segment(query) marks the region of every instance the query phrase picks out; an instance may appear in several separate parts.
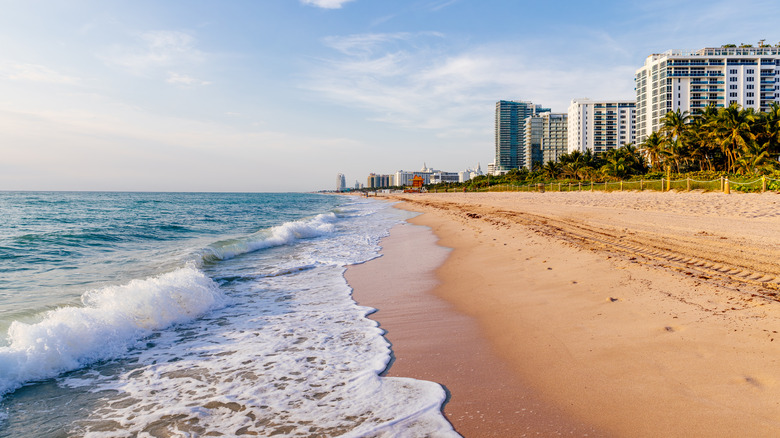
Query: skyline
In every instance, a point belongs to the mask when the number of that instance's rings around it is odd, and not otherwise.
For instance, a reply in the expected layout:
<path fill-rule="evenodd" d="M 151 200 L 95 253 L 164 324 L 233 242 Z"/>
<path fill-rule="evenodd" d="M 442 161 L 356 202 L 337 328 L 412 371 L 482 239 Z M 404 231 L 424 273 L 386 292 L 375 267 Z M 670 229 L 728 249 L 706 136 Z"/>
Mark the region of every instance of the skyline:
<path fill-rule="evenodd" d="M 309 191 L 332 188 L 335 174 L 344 173 L 348 187 L 370 174 L 417 169 L 424 162 L 437 169 L 456 171 L 493 162 L 495 101 L 526 100 L 565 113 L 572 98 L 635 99 L 633 76 L 648 55 L 674 49 L 691 50 L 731 43 L 780 43 L 780 32 L 771 26 L 780 9 L 774 2 L 716 2 L 706 7 L 660 1 L 638 3 L 600 2 L 600 7 L 580 10 L 581 2 L 556 3 L 447 0 L 411 0 L 388 3 L 374 0 L 270 0 L 221 4 L 202 1 L 78 2 L 2 2 L 4 13 L 0 20 L 0 153 L 0 190 L 250 191 Z"/>

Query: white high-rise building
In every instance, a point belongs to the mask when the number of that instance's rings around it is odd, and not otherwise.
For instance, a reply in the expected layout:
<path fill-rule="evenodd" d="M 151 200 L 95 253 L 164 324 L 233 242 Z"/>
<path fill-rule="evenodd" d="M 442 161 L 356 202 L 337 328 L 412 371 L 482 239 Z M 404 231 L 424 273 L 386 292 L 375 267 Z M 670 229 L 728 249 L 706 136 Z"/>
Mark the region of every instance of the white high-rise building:
<path fill-rule="evenodd" d="M 636 103 L 632 100 L 593 100 L 586 98 L 572 100 L 568 110 L 568 152 L 591 150 L 596 153 L 601 153 L 611 149 L 619 148 L 627 144 L 636 142 Z"/>
<path fill-rule="evenodd" d="M 654 54 L 647 57 L 643 67 L 636 71 L 637 142 L 641 142 L 654 131 L 660 130 L 661 120 L 668 111 L 688 111 L 694 115 L 710 104 L 720 108 L 735 102 L 744 108 L 753 108 L 758 111 L 767 111 L 774 102 L 780 101 L 780 47 L 732 47 L 706 48 L 693 52 L 671 50 L 661 54 Z"/>
<path fill-rule="evenodd" d="M 567 152 L 567 133 L 568 129 L 567 114 L 553 113 L 546 112 L 539 115 L 530 117 L 526 119 L 525 134 L 525 168 L 532 169 L 538 165 L 542 165 L 550 161 L 557 161 L 560 156 Z"/>
<path fill-rule="evenodd" d="M 337 192 L 341 192 L 346 190 L 346 184 L 345 175 L 340 173 L 337 176 L 336 190 Z"/>

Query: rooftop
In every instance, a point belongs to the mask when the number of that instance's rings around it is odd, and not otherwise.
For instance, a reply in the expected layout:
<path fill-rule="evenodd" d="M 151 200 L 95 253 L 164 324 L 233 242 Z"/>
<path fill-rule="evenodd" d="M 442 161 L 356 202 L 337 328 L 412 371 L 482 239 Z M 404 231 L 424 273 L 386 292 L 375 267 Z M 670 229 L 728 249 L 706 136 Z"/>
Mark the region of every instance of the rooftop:
<path fill-rule="evenodd" d="M 764 46 L 762 47 L 728 47 L 706 48 L 695 50 L 669 50 L 665 52 L 648 56 L 646 63 L 654 61 L 663 58 L 674 56 L 696 57 L 697 56 L 705 57 L 710 56 L 753 56 L 776 55 L 780 56 L 780 46 Z"/>

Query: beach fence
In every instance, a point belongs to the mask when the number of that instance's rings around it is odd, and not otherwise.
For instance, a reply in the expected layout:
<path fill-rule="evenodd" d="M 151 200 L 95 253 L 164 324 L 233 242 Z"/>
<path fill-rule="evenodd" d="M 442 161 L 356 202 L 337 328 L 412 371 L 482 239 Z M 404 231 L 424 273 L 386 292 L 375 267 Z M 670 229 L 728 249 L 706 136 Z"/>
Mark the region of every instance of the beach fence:
<path fill-rule="evenodd" d="M 601 191 L 605 192 L 622 191 L 642 191 L 646 190 L 657 191 L 690 191 L 695 190 L 700 191 L 729 193 L 733 191 L 748 192 L 764 192 L 769 191 L 780 192 L 780 179 L 763 176 L 743 177 L 725 176 L 717 179 L 703 180 L 688 177 L 684 178 L 664 178 L 652 180 L 606 181 L 564 181 L 544 183 L 516 184 L 501 184 L 469 190 L 481 192 L 560 192 L 583 191 Z M 463 191 L 463 188 L 449 191 Z"/>

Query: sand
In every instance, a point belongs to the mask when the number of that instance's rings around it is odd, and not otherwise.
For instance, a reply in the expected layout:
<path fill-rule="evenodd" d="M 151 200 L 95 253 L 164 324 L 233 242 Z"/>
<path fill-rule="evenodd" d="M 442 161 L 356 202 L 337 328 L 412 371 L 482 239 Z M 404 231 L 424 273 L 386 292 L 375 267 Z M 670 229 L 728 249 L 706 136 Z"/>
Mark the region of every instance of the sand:
<path fill-rule="evenodd" d="M 389 373 L 442 382 L 452 393 L 444 412 L 463 436 L 603 435 L 632 436 L 780 436 L 780 336 L 780 306 L 775 295 L 780 287 L 780 195 L 749 194 L 626 192 L 613 193 L 561 193 L 414 194 L 401 196 L 403 207 L 425 213 L 411 222 L 428 226 L 451 251 L 433 277 L 429 272 L 443 257 L 424 255 L 432 242 L 402 234 L 396 239 L 407 255 L 401 259 L 431 259 L 419 272 L 403 274 L 404 263 L 381 265 L 393 250 L 388 240 L 386 257 L 362 265 L 362 283 L 346 272 L 360 304 L 379 308 L 375 317 L 387 331 L 397 358 Z M 395 301 L 414 303 L 392 307 L 394 285 L 404 294 Z M 368 294 L 384 286 L 384 293 Z M 471 360 L 464 368 L 458 360 Z M 504 381 L 509 389 L 498 392 Z"/>

